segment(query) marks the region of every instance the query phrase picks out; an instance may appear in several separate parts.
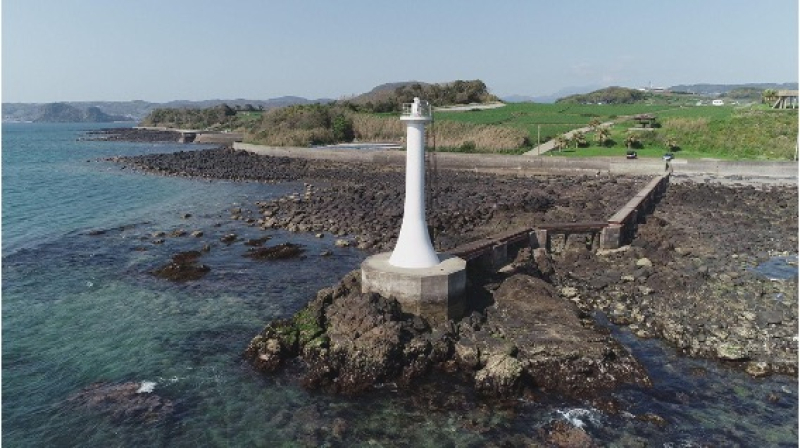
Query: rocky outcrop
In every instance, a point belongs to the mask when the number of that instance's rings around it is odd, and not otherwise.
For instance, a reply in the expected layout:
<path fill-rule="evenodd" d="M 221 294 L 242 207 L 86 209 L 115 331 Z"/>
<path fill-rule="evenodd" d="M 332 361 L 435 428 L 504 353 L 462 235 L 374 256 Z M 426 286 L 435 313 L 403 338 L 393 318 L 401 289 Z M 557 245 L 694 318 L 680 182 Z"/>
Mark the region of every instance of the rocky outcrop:
<path fill-rule="evenodd" d="M 206 265 L 196 262 L 202 254 L 200 251 L 187 251 L 176 254 L 172 258 L 171 262 L 153 271 L 154 275 L 160 278 L 178 282 L 183 281 L 202 279 L 211 269 Z"/>
<path fill-rule="evenodd" d="M 86 136 L 82 139 L 89 140 L 115 141 L 136 142 L 178 142 L 182 135 L 179 131 L 158 130 L 137 128 L 109 128 L 95 131 L 87 131 Z"/>
<path fill-rule="evenodd" d="M 174 405 L 172 401 L 153 392 L 154 383 L 128 382 L 119 384 L 107 383 L 95 383 L 68 398 L 67 403 L 106 415 L 116 422 L 144 423 L 153 424 L 162 422 L 174 414 Z"/>
<path fill-rule="evenodd" d="M 483 313 L 475 312 L 457 324 L 452 322 L 440 328 L 431 328 L 423 318 L 401 312 L 398 301 L 375 294 L 361 294 L 360 271 L 354 271 L 333 288 L 324 289 L 302 310 L 291 319 L 274 321 L 251 341 L 244 355 L 258 370 L 274 373 L 288 358 L 299 357 L 304 363 L 303 384 L 310 388 L 348 394 L 361 392 L 388 383 L 407 386 L 433 369 L 449 372 L 473 382 L 475 389 L 487 395 L 505 397 L 517 395 L 526 389 L 539 388 L 582 398 L 628 383 L 649 385 L 647 374 L 631 355 L 612 338 L 599 332 L 587 320 L 581 320 L 574 304 L 558 297 L 551 285 L 538 278 L 518 273 L 504 281 L 495 293 L 496 303 Z"/>
<path fill-rule="evenodd" d="M 258 247 L 248 250 L 244 256 L 250 258 L 261 260 L 270 260 L 287 259 L 299 257 L 305 250 L 301 245 L 290 243 L 289 242 L 267 247 Z M 254 240 L 250 240 L 244 244 L 246 244 Z"/>
<path fill-rule="evenodd" d="M 314 390 L 319 388 L 347 394 L 356 393 L 389 382 L 400 382 L 405 384 L 427 372 L 430 367 L 448 359 L 452 347 L 451 334 L 431 331 L 422 319 L 401 312 L 399 304 L 395 300 L 360 292 L 360 272 L 356 271 L 346 276 L 336 287 L 321 290 L 315 299 L 289 321 L 283 320 L 274 322 L 252 340 L 244 355 L 261 371 L 273 372 L 288 358 L 299 356 L 305 361 L 306 367 L 303 383 Z"/>
<path fill-rule="evenodd" d="M 555 391 L 572 396 L 586 396 L 605 389 L 612 389 L 624 383 L 650 385 L 646 372 L 627 350 L 611 337 L 597 330 L 591 320 L 586 317 L 582 319 L 576 306 L 572 302 L 562 299 L 551 285 L 538 278 L 517 274 L 504 281 L 494 294 L 495 305 L 487 309 L 487 324 L 484 331 L 490 332 L 492 343 L 486 344 L 487 338 L 473 338 L 485 353 L 479 358 L 486 359 L 486 368 L 496 369 L 496 356 L 515 358 L 518 366 L 510 367 L 508 361 L 501 365 L 506 370 L 512 369 L 529 378 L 536 387 Z"/>

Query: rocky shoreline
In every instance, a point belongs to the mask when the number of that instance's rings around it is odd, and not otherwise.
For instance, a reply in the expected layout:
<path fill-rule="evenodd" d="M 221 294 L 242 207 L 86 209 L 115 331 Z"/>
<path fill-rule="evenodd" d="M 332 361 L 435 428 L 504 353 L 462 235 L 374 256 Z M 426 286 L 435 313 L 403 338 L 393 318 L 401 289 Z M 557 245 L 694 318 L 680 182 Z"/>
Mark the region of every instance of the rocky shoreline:
<path fill-rule="evenodd" d="M 647 384 L 646 374 L 611 340 L 601 334 L 602 348 L 577 350 L 583 357 L 606 353 L 569 382 L 569 364 L 543 361 L 527 351 L 536 345 L 520 330 L 545 325 L 545 321 L 507 321 L 508 316 L 548 314 L 527 309 L 528 303 L 509 296 L 539 294 L 559 304 L 559 321 L 577 318 L 576 332 L 595 332 L 591 314 L 601 312 L 618 325 L 628 326 L 639 338 L 661 337 L 685 355 L 721 360 L 757 376 L 779 373 L 797 374 L 797 277 L 773 281 L 754 271 L 758 265 L 778 255 L 795 253 L 797 246 L 797 187 L 757 187 L 688 182 L 672 185 L 630 245 L 614 251 L 593 253 L 578 236 L 547 257 L 521 254 L 509 270 L 471 285 L 473 314 L 446 329 L 435 329 L 398 313 L 390 299 L 361 295 L 354 276 L 331 290 L 322 290 L 309 306 L 289 320 L 271 323 L 251 343 L 246 356 L 261 369 L 274 370 L 289 358 L 299 356 L 308 367 L 306 385 L 352 393 L 386 381 L 404 382 L 436 368 L 470 377 L 479 391 L 502 395 L 538 387 L 575 395 L 588 395 L 626 382 Z M 402 213 L 402 172 L 388 167 L 268 157 L 222 148 L 218 149 L 114 159 L 127 167 L 159 174 L 266 182 L 305 182 L 304 191 L 278 200 L 255 202 L 232 217 L 266 229 L 278 228 L 306 232 L 326 232 L 340 236 L 367 251 L 391 250 Z M 638 191 L 648 179 L 631 177 L 528 177 L 442 170 L 432 179 L 434 211 L 429 214 L 437 245 L 442 250 L 511 229 L 541 223 L 605 220 Z M 349 301 L 364 307 L 364 322 L 346 312 Z M 605 368 L 614 376 L 587 382 Z M 361 344 L 374 341 L 376 351 L 365 353 Z M 352 330 L 368 336 L 347 340 Z M 331 321 L 341 323 L 341 329 L 327 328 Z M 582 335 L 584 343 L 596 336 Z"/>
<path fill-rule="evenodd" d="M 182 134 L 176 131 L 144 129 L 135 128 L 106 128 L 94 131 L 87 131 L 81 140 L 92 141 L 96 140 L 103 141 L 150 142 L 148 143 L 169 142 L 178 142 Z"/>
<path fill-rule="evenodd" d="M 404 173 L 400 169 L 369 164 L 261 156 L 228 148 L 115 158 L 111 160 L 128 168 L 162 175 L 263 182 L 304 182 L 305 186 L 302 192 L 275 200 L 254 202 L 254 208 L 242 208 L 240 219 L 251 219 L 264 229 L 277 228 L 303 232 L 326 232 L 336 235 L 349 235 L 358 248 L 377 251 L 391 250 L 394 246 L 403 209 Z M 438 250 L 445 250 L 485 237 L 537 223 L 595 221 L 607 218 L 623 205 L 649 181 L 648 177 L 565 176 L 519 177 L 450 170 L 442 170 L 428 181 L 431 186 L 429 220 Z"/>

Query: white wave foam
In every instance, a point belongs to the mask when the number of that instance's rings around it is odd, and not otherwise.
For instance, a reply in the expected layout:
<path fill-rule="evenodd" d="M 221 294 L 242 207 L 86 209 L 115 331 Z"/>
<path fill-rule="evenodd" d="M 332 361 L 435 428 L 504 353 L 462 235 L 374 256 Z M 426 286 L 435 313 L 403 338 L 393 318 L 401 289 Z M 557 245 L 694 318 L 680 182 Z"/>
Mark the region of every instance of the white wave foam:
<path fill-rule="evenodd" d="M 555 411 L 559 414 L 573 426 L 577 428 L 584 428 L 587 422 L 591 423 L 594 425 L 599 425 L 600 423 L 597 412 L 590 409 L 574 408 L 575 409 L 559 410 Z"/>
<path fill-rule="evenodd" d="M 155 387 L 158 384 L 155 382 L 147 381 L 143 381 L 140 385 L 140 386 L 136 392 L 137 393 L 151 393 L 154 391 Z"/>

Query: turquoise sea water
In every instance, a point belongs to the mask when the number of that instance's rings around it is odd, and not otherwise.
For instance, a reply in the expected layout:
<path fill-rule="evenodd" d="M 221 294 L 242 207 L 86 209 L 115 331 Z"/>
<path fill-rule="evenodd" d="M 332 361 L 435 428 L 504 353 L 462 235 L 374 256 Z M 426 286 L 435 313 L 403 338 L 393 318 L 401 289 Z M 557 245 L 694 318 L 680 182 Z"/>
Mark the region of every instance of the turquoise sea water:
<path fill-rule="evenodd" d="M 480 401 L 459 385 L 428 384 L 408 393 L 388 388 L 357 399 L 305 392 L 289 374 L 264 378 L 239 359 L 248 342 L 271 319 L 290 316 L 321 288 L 332 284 L 367 256 L 353 248 L 333 248 L 334 238 L 274 231 L 266 233 L 229 218 L 229 209 L 303 189 L 301 184 L 274 185 L 195 180 L 133 173 L 103 159 L 112 156 L 197 149 L 185 145 L 79 141 L 85 131 L 101 126 L 81 124 L 5 124 L 2 132 L 2 442 L 8 446 L 284 446 L 309 445 L 370 446 L 476 446 L 520 436 L 537 438 L 538 430 L 556 420 L 568 420 L 608 446 L 797 446 L 797 380 L 783 377 L 756 380 L 709 362 L 680 358 L 656 341 L 642 341 L 614 328 L 617 335 L 646 365 L 656 381 L 653 390 L 625 389 L 614 396 L 637 414 L 652 413 L 665 417 L 666 425 L 642 422 L 625 413 L 611 415 L 551 396 L 503 405 Z M 116 419 L 104 412 L 76 406 L 69 398 L 95 382 L 118 383 L 154 381 L 154 393 L 175 404 L 170 418 L 149 422 L 135 417 Z M 306 259 L 262 263 L 241 257 L 247 248 L 240 243 L 225 245 L 218 239 L 229 232 L 245 238 L 271 235 L 271 244 L 289 241 L 306 246 Z M 212 269 L 202 280 L 178 284 L 154 278 L 149 272 L 168 261 L 175 252 L 200 248 L 206 242 L 213 248 L 201 261 Z M 153 244 L 154 231 L 203 230 L 204 238 L 166 237 L 164 244 Z M 318 256 L 324 250 L 334 251 L 331 257 Z"/>

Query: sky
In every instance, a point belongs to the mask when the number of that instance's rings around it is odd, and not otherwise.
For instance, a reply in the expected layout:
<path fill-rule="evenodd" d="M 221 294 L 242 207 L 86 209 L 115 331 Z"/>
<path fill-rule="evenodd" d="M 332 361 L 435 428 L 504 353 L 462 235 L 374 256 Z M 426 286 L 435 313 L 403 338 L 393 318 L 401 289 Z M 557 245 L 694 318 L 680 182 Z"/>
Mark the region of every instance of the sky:
<path fill-rule="evenodd" d="M 148 0 L 126 1 L 92 0 L 2 0 L 2 26 L 2 102 L 93 101 L 243 99 L 260 100 L 289 95 L 310 98 L 340 98 L 365 92 L 382 83 L 413 80 L 427 82 L 482 79 L 494 95 L 547 95 L 572 86 L 667 87 L 680 84 L 709 83 L 797 82 L 798 78 L 798 0 L 671 0 L 667 1 L 597 0 L 488 0 L 396 1 L 366 0 Z"/>

